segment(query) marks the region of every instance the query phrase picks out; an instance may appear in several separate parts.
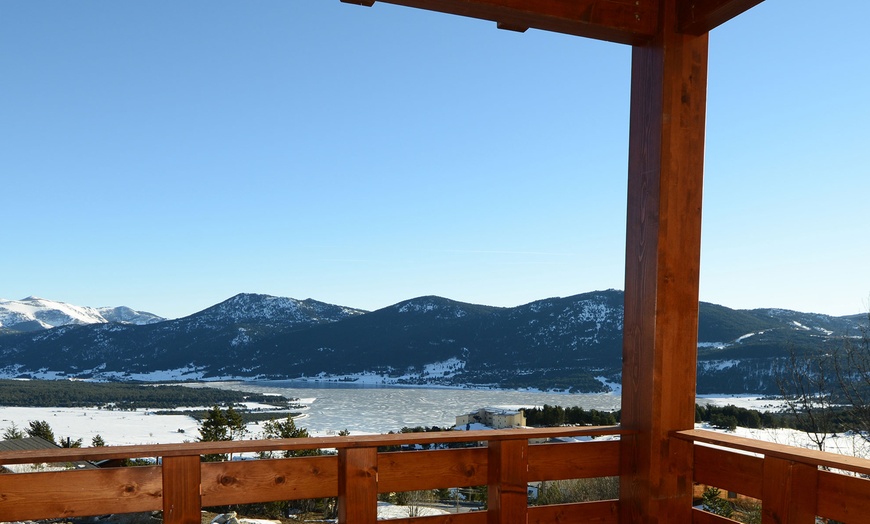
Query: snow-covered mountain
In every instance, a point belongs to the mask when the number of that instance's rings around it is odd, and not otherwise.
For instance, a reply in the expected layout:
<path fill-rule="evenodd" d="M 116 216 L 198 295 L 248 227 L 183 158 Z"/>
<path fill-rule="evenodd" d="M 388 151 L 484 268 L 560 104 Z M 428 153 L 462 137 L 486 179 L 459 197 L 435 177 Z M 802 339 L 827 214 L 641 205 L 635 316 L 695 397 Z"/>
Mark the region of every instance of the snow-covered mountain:
<path fill-rule="evenodd" d="M 31 296 L 20 300 L 12 300 L 0 299 L 0 327 L 13 331 L 31 332 L 69 325 L 77 325 L 100 324 L 113 322 L 127 324 L 142 325 L 156 323 L 166 319 L 150 313 L 137 311 L 125 306 L 96 308 L 76 305 Z"/>
<path fill-rule="evenodd" d="M 620 380 L 622 370 L 623 292 L 608 289 L 562 298 L 554 297 L 511 308 L 467 304 L 436 296 L 417 297 L 371 312 L 315 301 L 243 293 L 188 317 L 146 325 L 106 322 L 106 315 L 95 310 L 67 308 L 67 316 L 78 321 L 46 330 L 48 313 L 37 322 L 36 308 L 3 302 L 21 318 L 17 324 L 35 323 L 38 331 L 0 334 L 0 377 L 65 377 L 144 380 L 222 378 L 280 379 L 318 376 L 350 381 L 359 376 L 378 377 L 381 383 L 603 391 Z M 698 331 L 698 393 L 775 393 L 775 374 L 791 351 L 818 351 L 862 334 L 858 319 L 772 309 L 738 310 L 701 302 Z"/>

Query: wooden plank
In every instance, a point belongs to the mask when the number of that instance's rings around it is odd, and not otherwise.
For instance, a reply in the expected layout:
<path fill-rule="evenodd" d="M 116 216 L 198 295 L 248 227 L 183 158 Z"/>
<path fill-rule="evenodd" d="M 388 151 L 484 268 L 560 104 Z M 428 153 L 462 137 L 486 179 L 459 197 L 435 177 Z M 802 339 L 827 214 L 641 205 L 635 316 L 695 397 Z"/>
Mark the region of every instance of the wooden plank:
<path fill-rule="evenodd" d="M 589 478 L 619 475 L 619 441 L 603 441 L 599 442 L 565 443 L 533 445 L 529 446 L 529 481 L 570 479 L 579 478 Z"/>
<path fill-rule="evenodd" d="M 739 493 L 757 499 L 762 499 L 763 458 L 700 445 L 695 445 L 694 450 L 694 480 L 699 483 Z"/>
<path fill-rule="evenodd" d="M 421 517 L 389 519 L 389 524 L 486 524 L 487 512 L 483 511 L 474 511 L 472 512 Z"/>
<path fill-rule="evenodd" d="M 332 497 L 338 496 L 338 458 L 334 456 L 319 456 L 249 461 L 203 463 L 202 468 L 202 502 L 204 506 L 212 506 L 286 500 Z"/>
<path fill-rule="evenodd" d="M 661 0 L 658 35 L 650 44 L 633 47 L 629 156 L 623 358 L 622 427 L 638 433 L 621 438 L 621 522 L 689 522 L 691 518 L 692 476 L 692 446 L 669 437 L 672 431 L 694 428 L 699 272 L 708 46 L 708 38 L 676 33 L 677 0 Z"/>
<path fill-rule="evenodd" d="M 201 516 L 200 479 L 201 479 L 200 456 L 165 457 L 162 464 L 163 498 L 163 524 L 200 524 Z"/>
<path fill-rule="evenodd" d="M 534 524 L 614 524 L 618 523 L 619 509 L 619 501 L 614 500 L 567 504 L 561 504 L 529 507 L 528 524 Z"/>
<path fill-rule="evenodd" d="M 513 524 L 526 522 L 528 502 L 528 440 L 513 440 L 507 441 L 491 442 L 488 448 L 488 493 L 487 504 L 488 524 Z"/>
<path fill-rule="evenodd" d="M 692 514 L 692 524 L 734 524 L 736 521 L 705 511 L 698 509 L 693 509 Z"/>
<path fill-rule="evenodd" d="M 765 457 L 763 471 L 762 524 L 815 524 L 818 487 L 818 467 L 802 464 L 773 457 Z"/>
<path fill-rule="evenodd" d="M 487 448 L 470 448 L 466 449 L 438 450 L 434 451 L 382 453 L 378 455 L 379 492 L 409 491 L 450 487 L 462 487 L 483 485 L 487 483 Z"/>
<path fill-rule="evenodd" d="M 344 524 L 374 524 L 377 520 L 378 466 L 377 448 L 355 448 L 353 449 L 340 449 L 338 453 L 338 522 Z"/>
<path fill-rule="evenodd" d="M 0 517 L 6 521 L 12 521 L 98 515 L 102 514 L 153 511 L 161 509 L 161 468 L 156 466 L 144 467 L 33 473 L 0 474 Z"/>
<path fill-rule="evenodd" d="M 634 0 L 379 0 L 380 2 L 493 21 L 503 28 L 518 31 L 532 28 L 626 44 L 638 44 L 650 41 L 656 32 L 658 14 L 655 2 L 641 2 Z M 374 0 L 341 0 L 346 3 L 370 6 L 374 4 Z"/>
<path fill-rule="evenodd" d="M 817 516 L 842 522 L 860 522 L 866 520 L 870 512 L 870 480 L 831 472 L 819 471 Z"/>
<path fill-rule="evenodd" d="M 619 426 L 602 426 L 598 427 L 518 428 L 499 430 L 450 431 L 426 433 L 300 438 L 207 442 L 192 442 L 176 444 L 169 444 L 75 448 L 61 448 L 46 450 L 25 450 L 0 452 L 0 464 L 61 463 L 65 462 L 150 457 L 165 457 L 233 453 L 249 453 L 274 450 L 335 449 L 422 444 L 509 440 L 520 438 L 530 439 L 581 436 L 622 435 L 630 432 Z"/>
<path fill-rule="evenodd" d="M 761 3 L 764 0 L 686 0 L 680 3 L 679 20 L 679 31 L 687 34 L 700 35 L 706 33 Z"/>
<path fill-rule="evenodd" d="M 701 442 L 784 459 L 809 464 L 835 469 L 850 471 L 870 476 L 870 459 L 850 456 L 762 441 L 711 431 L 693 429 L 674 432 L 674 437 L 695 442 Z"/>

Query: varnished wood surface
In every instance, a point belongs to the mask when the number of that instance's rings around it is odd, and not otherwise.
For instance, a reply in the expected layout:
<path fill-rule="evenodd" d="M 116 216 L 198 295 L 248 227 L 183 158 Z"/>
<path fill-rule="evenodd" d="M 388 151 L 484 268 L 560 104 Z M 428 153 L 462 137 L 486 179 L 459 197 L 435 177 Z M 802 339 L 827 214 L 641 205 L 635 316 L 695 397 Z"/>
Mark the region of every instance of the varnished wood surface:
<path fill-rule="evenodd" d="M 532 28 L 626 44 L 636 44 L 648 41 L 655 35 L 658 11 L 655 1 L 617 0 L 380 0 L 376 3 L 371 0 L 342 0 L 343 2 L 368 6 L 387 3 L 498 22 L 500 27 L 516 31 Z"/>
<path fill-rule="evenodd" d="M 286 500 L 332 497 L 337 496 L 338 474 L 338 458 L 334 456 L 317 456 L 279 459 L 202 463 L 202 500 L 204 506 L 212 506 Z"/>
<path fill-rule="evenodd" d="M 165 457 L 162 464 L 163 502 L 163 524 L 200 524 L 201 518 L 201 499 L 200 495 L 201 481 L 200 456 Z"/>
<path fill-rule="evenodd" d="M 675 438 L 702 443 L 695 445 L 695 481 L 762 500 L 764 524 L 781 522 L 814 524 L 816 516 L 847 523 L 864 523 L 870 513 L 870 480 L 856 475 L 866 475 L 870 460 L 749 439 L 720 433 L 701 430 L 675 432 Z M 695 515 L 694 522 L 705 524 L 707 517 Z M 825 471 L 819 468 L 829 468 L 836 471 Z"/>
<path fill-rule="evenodd" d="M 527 509 L 528 489 L 528 440 L 523 440 L 490 442 L 488 449 L 488 464 L 487 475 L 488 479 L 487 524 L 507 524 L 524 522 Z"/>
<path fill-rule="evenodd" d="M 679 13 L 679 31 L 690 34 L 699 35 L 706 33 L 757 5 L 764 0 L 682 0 Z"/>
<path fill-rule="evenodd" d="M 848 523 L 859 522 L 865 522 L 870 516 L 870 479 L 823 471 L 818 472 L 817 509 L 818 515 L 822 517 Z"/>
<path fill-rule="evenodd" d="M 0 474 L 0 521 L 16 521 L 115 513 L 152 511 L 162 509 L 162 489 L 161 468 L 156 466 L 97 470 L 93 469 L 80 471 Z"/>
<path fill-rule="evenodd" d="M 498 430 L 451 431 L 426 433 L 331 437 L 255 440 L 124 446 L 7 451 L 0 452 L 0 464 L 60 463 L 65 462 L 133 458 L 164 457 L 231 453 L 236 454 L 275 450 L 331 449 L 426 444 L 432 443 L 479 442 L 515 439 L 519 436 L 530 439 L 587 436 L 619 435 L 629 432 L 619 426 L 607 426 L 589 427 L 521 428 Z"/>
<path fill-rule="evenodd" d="M 377 520 L 378 456 L 376 448 L 345 448 L 338 451 L 338 514 L 339 522 L 359 524 L 374 524 Z"/>
<path fill-rule="evenodd" d="M 699 509 L 693 509 L 692 514 L 692 524 L 734 524 L 736 521 Z"/>
<path fill-rule="evenodd" d="M 777 458 L 821 466 L 837 470 L 845 470 L 870 476 L 870 459 L 849 456 L 757 440 L 722 433 L 703 430 L 686 430 L 674 432 L 674 437 L 690 441 L 711 444 Z"/>
<path fill-rule="evenodd" d="M 487 483 L 487 448 L 473 448 L 471 449 L 455 449 L 420 452 L 403 452 L 381 453 L 378 458 L 379 478 L 378 490 L 382 493 L 387 492 L 432 489 L 446 486 L 455 487 L 464 487 L 484 485 Z"/>
<path fill-rule="evenodd" d="M 604 441 L 600 442 L 564 443 L 543 444 L 529 446 L 529 481 L 570 479 L 615 476 L 619 476 L 619 441 Z"/>
<path fill-rule="evenodd" d="M 742 494 L 760 500 L 763 496 L 762 480 L 763 476 L 763 459 L 756 456 L 706 446 L 696 445 L 694 449 L 694 481 L 706 485 Z"/>
<path fill-rule="evenodd" d="M 707 36 L 687 36 L 676 32 L 678 0 L 661 0 L 659 33 L 651 43 L 633 47 L 629 149 L 622 391 L 622 426 L 637 432 L 621 440 L 621 518 L 623 524 L 686 522 L 691 520 L 692 445 L 670 438 L 670 431 L 693 428 L 694 418 L 700 252 L 708 46 Z"/>

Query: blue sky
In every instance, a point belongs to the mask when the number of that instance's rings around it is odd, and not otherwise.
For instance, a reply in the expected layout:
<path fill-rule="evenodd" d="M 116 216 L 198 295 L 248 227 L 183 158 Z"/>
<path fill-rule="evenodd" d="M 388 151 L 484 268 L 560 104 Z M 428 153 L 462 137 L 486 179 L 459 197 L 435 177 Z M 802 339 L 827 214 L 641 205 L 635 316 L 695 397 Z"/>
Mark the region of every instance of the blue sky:
<path fill-rule="evenodd" d="M 0 243 L 0 298 L 17 299 L 32 295 L 89 306 L 126 305 L 169 317 L 186 316 L 241 292 L 256 292 L 375 309 L 415 296 L 434 294 L 468 302 L 510 307 L 543 298 L 623 286 L 630 48 L 535 30 L 522 34 L 498 30 L 490 23 L 382 4 L 367 9 L 330 0 L 296 0 L 152 2 L 5 0 L 0 5 Z M 701 299 L 736 308 L 778 307 L 840 315 L 868 310 L 870 244 L 867 232 L 870 55 L 863 37 L 870 2 L 842 0 L 830 15 L 811 0 L 770 0 L 711 33 Z"/>

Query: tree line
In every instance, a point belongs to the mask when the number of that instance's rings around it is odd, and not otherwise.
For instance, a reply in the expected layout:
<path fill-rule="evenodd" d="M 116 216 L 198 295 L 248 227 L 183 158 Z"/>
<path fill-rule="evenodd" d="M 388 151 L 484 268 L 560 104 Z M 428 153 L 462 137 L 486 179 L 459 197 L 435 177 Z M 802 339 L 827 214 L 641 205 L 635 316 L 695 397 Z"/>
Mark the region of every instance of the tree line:
<path fill-rule="evenodd" d="M 166 409 L 184 406 L 208 406 L 216 404 L 238 404 L 244 402 L 256 402 L 287 407 L 291 404 L 287 399 L 277 396 L 213 388 L 193 388 L 180 385 L 160 385 L 121 383 L 112 382 L 104 383 L 62 380 L 0 380 L 0 406 L 51 407 L 100 407 L 104 409 L 130 410 L 137 409 Z"/>

